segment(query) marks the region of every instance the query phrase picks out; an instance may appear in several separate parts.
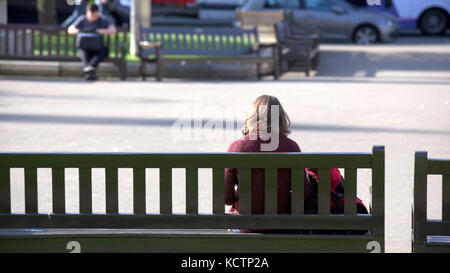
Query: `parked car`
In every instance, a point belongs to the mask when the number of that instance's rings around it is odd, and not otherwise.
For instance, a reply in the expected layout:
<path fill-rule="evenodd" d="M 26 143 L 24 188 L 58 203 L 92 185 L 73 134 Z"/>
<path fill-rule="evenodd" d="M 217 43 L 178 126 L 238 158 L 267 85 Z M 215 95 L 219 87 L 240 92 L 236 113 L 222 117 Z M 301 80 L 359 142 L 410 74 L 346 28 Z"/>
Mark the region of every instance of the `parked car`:
<path fill-rule="evenodd" d="M 450 27 L 450 0 L 407 0 L 409 1 L 401 0 L 380 0 L 380 5 L 368 5 L 367 0 L 345 0 L 356 6 L 370 9 L 374 9 L 386 11 L 392 14 L 398 18 L 400 30 L 420 29 L 423 34 L 430 34 L 434 35 L 439 34 L 445 34 L 446 30 Z"/>
<path fill-rule="evenodd" d="M 393 40 L 398 34 L 399 29 L 397 19 L 392 14 L 385 12 L 357 8 L 343 0 L 248 0 L 241 8 L 242 12 L 256 10 L 269 12 L 278 9 L 293 10 L 295 22 L 299 26 L 303 25 L 318 28 L 323 38 L 338 38 L 351 39 L 358 44 L 371 44 L 379 42 L 388 42 Z"/>

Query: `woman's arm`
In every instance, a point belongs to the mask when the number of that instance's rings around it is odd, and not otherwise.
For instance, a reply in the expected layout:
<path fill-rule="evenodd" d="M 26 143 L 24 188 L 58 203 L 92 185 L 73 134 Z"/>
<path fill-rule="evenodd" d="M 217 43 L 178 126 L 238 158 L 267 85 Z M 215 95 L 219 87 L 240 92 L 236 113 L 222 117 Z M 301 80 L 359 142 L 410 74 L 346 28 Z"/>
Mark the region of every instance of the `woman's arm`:
<path fill-rule="evenodd" d="M 235 184 L 237 184 L 236 172 L 236 168 L 226 168 L 225 171 L 225 204 L 228 205 L 234 205 L 234 203 L 238 200 L 235 200 Z"/>
<path fill-rule="evenodd" d="M 237 174 L 237 169 L 235 168 L 225 168 L 225 204 L 228 205 L 234 205 L 238 201 L 237 198 L 235 191 L 235 187 L 238 183 Z M 236 148 L 238 145 L 239 141 L 235 141 L 228 147 L 227 152 L 236 152 Z"/>

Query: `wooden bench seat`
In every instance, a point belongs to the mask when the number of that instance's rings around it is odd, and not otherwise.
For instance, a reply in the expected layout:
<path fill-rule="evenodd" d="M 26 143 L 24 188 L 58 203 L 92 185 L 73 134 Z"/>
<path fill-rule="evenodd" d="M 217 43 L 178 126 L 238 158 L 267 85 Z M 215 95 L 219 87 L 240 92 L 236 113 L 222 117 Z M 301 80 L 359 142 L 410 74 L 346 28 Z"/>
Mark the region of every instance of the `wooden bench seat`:
<path fill-rule="evenodd" d="M 28 230 L 0 230 L 0 252 L 69 252 L 68 247 L 69 243 L 75 241 L 79 243 L 80 252 L 149 252 L 166 253 L 181 252 L 238 253 L 281 252 L 285 253 L 308 252 L 353 252 L 356 248 L 362 252 L 368 252 L 367 244 L 373 240 L 372 236 L 356 235 L 306 235 L 284 234 L 236 233 L 225 229 L 219 230 L 200 229 L 196 230 L 167 230 L 90 229 L 66 229 Z"/>

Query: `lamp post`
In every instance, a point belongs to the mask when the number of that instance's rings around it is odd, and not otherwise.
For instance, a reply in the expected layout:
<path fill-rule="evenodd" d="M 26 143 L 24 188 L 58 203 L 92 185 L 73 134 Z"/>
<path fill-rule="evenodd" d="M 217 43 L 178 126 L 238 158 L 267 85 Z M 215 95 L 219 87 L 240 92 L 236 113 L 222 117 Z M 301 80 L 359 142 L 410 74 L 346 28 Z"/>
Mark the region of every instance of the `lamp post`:
<path fill-rule="evenodd" d="M 130 19 L 130 32 L 131 36 L 130 41 L 130 53 L 134 56 L 136 56 L 138 52 L 138 45 L 139 37 L 138 28 L 139 24 L 145 27 L 150 27 L 151 23 L 151 0 L 132 0 L 131 4 Z"/>
<path fill-rule="evenodd" d="M 7 0 L 0 0 L 0 24 L 7 24 L 8 20 L 7 13 Z"/>

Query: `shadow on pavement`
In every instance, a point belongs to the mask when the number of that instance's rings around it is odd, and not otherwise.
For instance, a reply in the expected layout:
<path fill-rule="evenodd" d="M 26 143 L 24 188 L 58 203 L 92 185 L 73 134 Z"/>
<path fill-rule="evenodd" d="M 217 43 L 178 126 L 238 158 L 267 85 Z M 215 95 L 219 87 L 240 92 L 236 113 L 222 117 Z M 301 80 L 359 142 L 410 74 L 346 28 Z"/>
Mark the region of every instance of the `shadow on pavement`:
<path fill-rule="evenodd" d="M 392 71 L 413 72 L 417 71 L 424 72 L 423 78 L 427 78 L 426 71 L 437 71 L 450 72 L 450 54 L 441 53 L 419 52 L 389 52 L 385 54 L 378 52 L 351 51 L 349 50 L 326 50 L 321 52 L 321 61 L 316 76 L 319 77 L 323 76 L 342 77 L 376 77 L 378 72 L 383 71 Z"/>

